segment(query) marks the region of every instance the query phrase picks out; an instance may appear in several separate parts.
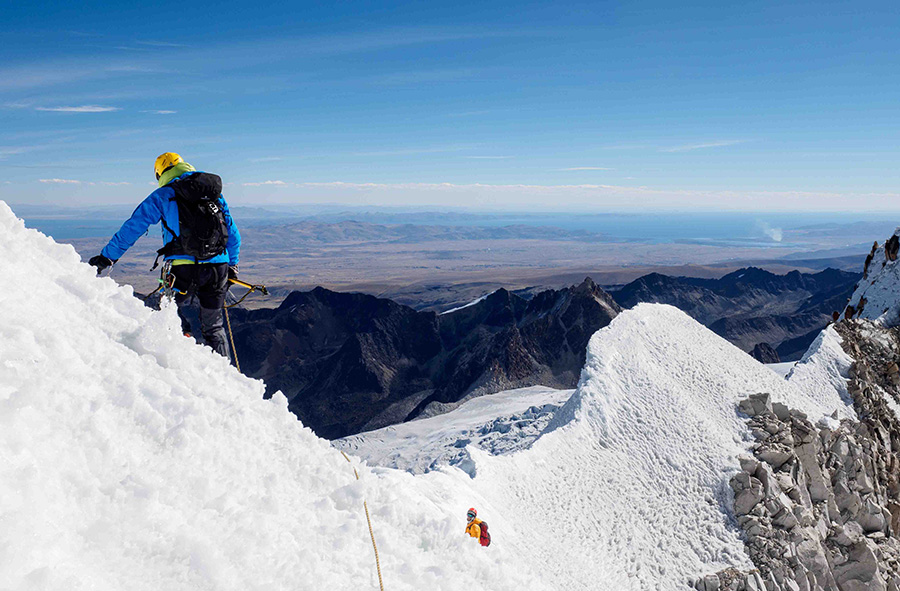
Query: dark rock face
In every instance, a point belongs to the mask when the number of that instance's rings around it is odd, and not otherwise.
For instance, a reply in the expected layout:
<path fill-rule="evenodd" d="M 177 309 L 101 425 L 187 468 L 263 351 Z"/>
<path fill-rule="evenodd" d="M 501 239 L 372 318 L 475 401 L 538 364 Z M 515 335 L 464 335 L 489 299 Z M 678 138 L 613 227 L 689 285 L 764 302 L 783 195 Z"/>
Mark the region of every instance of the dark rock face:
<path fill-rule="evenodd" d="M 737 270 L 719 279 L 700 279 L 650 274 L 638 279 L 611 294 L 624 309 L 642 302 L 665 303 L 679 308 L 737 346 L 749 352 L 760 342 L 769 343 L 783 360 L 799 359 L 820 331 L 832 318 L 832 311 L 843 309 L 860 275 L 832 269 L 813 274 L 802 274 L 796 271 L 781 276 L 757 268 Z"/>
<path fill-rule="evenodd" d="M 780 358 L 777 352 L 767 343 L 762 342 L 757 344 L 750 353 L 752 357 L 753 357 L 762 363 L 768 364 L 773 363 L 780 363 Z"/>
<path fill-rule="evenodd" d="M 235 342 L 245 374 L 265 380 L 269 393 L 281 390 L 290 400 L 290 408 L 321 437 L 336 438 L 447 410 L 466 397 L 481 395 L 516 387 L 539 384 L 554 387 L 574 387 L 585 360 L 587 341 L 595 331 L 607 325 L 621 309 L 609 295 L 588 279 L 577 287 L 544 292 L 529 301 L 501 289 L 473 305 L 439 316 L 432 312 L 419 312 L 391 301 L 361 294 L 336 293 L 320 288 L 307 292 L 293 292 L 278 308 L 252 311 L 235 309 L 232 314 Z"/>

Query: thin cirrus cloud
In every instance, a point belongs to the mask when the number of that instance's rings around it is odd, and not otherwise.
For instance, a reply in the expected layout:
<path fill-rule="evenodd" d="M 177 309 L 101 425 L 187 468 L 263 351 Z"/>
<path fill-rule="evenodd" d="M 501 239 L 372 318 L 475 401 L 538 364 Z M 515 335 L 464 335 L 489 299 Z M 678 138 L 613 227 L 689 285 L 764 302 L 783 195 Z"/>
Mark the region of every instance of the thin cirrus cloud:
<path fill-rule="evenodd" d="M 254 187 L 259 186 L 286 186 L 289 184 L 280 180 L 266 180 L 268 181 L 256 182 L 252 182 L 242 183 L 242 186 Z"/>
<path fill-rule="evenodd" d="M 48 178 L 50 179 L 39 179 L 39 183 L 62 185 L 76 185 L 107 186 L 111 187 L 116 186 L 122 186 L 131 185 L 131 182 L 112 182 L 108 181 L 88 182 L 72 179 Z"/>
<path fill-rule="evenodd" d="M 0 146 L 0 160 L 4 160 L 10 156 L 13 156 L 28 153 L 39 148 L 34 146 L 29 146 L 7 147 Z"/>
<path fill-rule="evenodd" d="M 83 105 L 79 106 L 69 106 L 47 107 L 37 107 L 34 109 L 38 111 L 53 112 L 78 113 L 101 113 L 119 111 L 121 108 L 96 105 Z"/>
<path fill-rule="evenodd" d="M 373 52 L 415 45 L 428 45 L 490 38 L 535 36 L 535 32 L 525 31 L 500 32 L 489 30 L 474 31 L 467 29 L 417 27 L 323 35 L 280 38 L 264 38 L 200 47 L 153 41 L 134 41 L 137 46 L 172 50 L 164 55 L 151 51 L 133 53 L 127 62 L 113 56 L 99 54 L 72 59 L 54 60 L 17 65 L 0 69 L 0 92 L 29 89 L 138 73 L 148 73 L 166 71 L 176 52 L 179 63 L 189 67 L 202 70 L 235 70 L 264 63 L 273 55 L 296 58 L 302 56 L 347 54 Z M 380 81 L 390 83 L 412 83 L 435 78 L 440 79 L 464 77 L 475 73 L 468 70 L 444 70 L 430 72 L 401 74 L 387 77 Z"/>
<path fill-rule="evenodd" d="M 188 45 L 176 43 L 159 41 L 144 41 L 138 40 L 133 42 L 136 44 L 150 47 L 165 48 L 179 48 L 188 47 Z"/>
<path fill-rule="evenodd" d="M 658 151 L 670 153 L 683 152 L 696 150 L 731 146 L 743 143 L 747 140 L 720 140 L 722 141 L 717 141 L 698 143 L 662 148 Z"/>
<path fill-rule="evenodd" d="M 140 113 L 144 113 L 160 115 L 166 115 L 175 114 L 178 112 L 174 110 L 144 110 Z"/>
<path fill-rule="evenodd" d="M 39 179 L 39 183 L 50 184 L 73 184 L 78 185 L 82 184 L 82 181 L 78 180 L 67 179 L 53 178 L 48 179 Z"/>
<path fill-rule="evenodd" d="M 616 169 L 607 167 L 593 167 L 587 166 L 589 167 L 572 167 L 557 169 L 557 171 L 611 171 Z"/>
<path fill-rule="evenodd" d="M 466 156 L 467 159 L 486 160 L 497 160 L 512 159 L 514 156 Z"/>

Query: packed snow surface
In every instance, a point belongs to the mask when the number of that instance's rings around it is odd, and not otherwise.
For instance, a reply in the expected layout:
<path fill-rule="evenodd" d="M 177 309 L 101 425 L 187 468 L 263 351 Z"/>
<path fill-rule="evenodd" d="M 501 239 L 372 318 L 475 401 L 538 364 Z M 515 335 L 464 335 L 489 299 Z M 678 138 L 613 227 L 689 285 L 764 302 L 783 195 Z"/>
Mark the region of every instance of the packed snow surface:
<path fill-rule="evenodd" d="M 444 315 L 449 314 L 474 306 L 483 301 L 495 292 L 491 292 L 480 297 L 466 304 L 441 312 L 440 315 Z"/>
<path fill-rule="evenodd" d="M 476 477 L 452 467 L 418 475 L 346 461 L 340 453 L 303 426 L 287 411 L 284 396 L 262 400 L 263 384 L 239 375 L 224 359 L 181 335 L 174 309 L 152 312 L 109 278 L 98 279 L 73 250 L 28 229 L 0 201 L 0 273 L 15 280 L 15 289 L 0 290 L 0 589 L 228 589 L 377 589 L 373 554 L 362 504 L 368 500 L 387 590 L 570 589 L 606 591 L 686 589 L 686 580 L 729 566 L 750 567 L 730 514 L 729 480 L 750 437 L 735 407 L 740 399 L 759 390 L 813 415 L 829 414 L 844 403 L 837 392 L 813 398 L 674 308 L 639 304 L 593 336 L 579 387 L 528 449 L 496 457 L 472 444 L 468 448 Z M 490 523 L 494 542 L 487 550 L 462 534 L 464 512 L 471 505 Z"/>
<path fill-rule="evenodd" d="M 797 362 L 785 362 L 765 364 L 768 368 L 780 376 L 786 378 L 794 367 Z"/>
<path fill-rule="evenodd" d="M 574 390 L 558 390 L 541 386 L 534 386 L 473 398 L 450 412 L 438 416 L 399 424 L 338 440 L 334 444 L 347 452 L 361 456 L 373 464 L 407 470 L 413 473 L 422 473 L 447 465 L 454 465 L 474 475 L 474 465 L 468 450 L 469 444 L 495 455 L 526 449 L 541 433 L 555 413 L 572 394 Z"/>

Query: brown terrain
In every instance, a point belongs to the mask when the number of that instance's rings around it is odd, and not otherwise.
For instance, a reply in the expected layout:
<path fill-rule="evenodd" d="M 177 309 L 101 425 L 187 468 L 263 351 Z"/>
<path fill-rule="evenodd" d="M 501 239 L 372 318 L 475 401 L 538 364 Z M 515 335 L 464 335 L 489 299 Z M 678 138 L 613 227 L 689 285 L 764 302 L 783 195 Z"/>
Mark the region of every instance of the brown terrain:
<path fill-rule="evenodd" d="M 619 286 L 651 272 L 715 279 L 749 264 L 780 274 L 793 270 L 812 273 L 827 266 L 854 269 L 860 265 L 854 256 L 806 261 L 778 259 L 832 245 L 826 242 L 795 247 L 775 245 L 721 246 L 683 243 L 654 244 L 624 241 L 607 241 L 602 235 L 544 227 L 462 228 L 445 226 L 381 225 L 352 222 L 333 223 L 303 222 L 282 226 L 253 226 L 242 229 L 241 278 L 270 286 L 272 298 L 248 298 L 247 303 L 250 307 L 275 306 L 292 290 L 307 290 L 320 286 L 337 291 L 356 291 L 388 298 L 417 308 L 441 311 L 466 303 L 501 287 L 514 291 L 559 288 L 579 283 L 588 275 L 601 286 Z M 142 294 L 157 287 L 157 274 L 149 270 L 161 242 L 157 228 L 151 228 L 113 269 L 112 276 L 121 283 L 129 284 Z M 85 260 L 100 250 L 109 238 L 105 237 L 70 240 Z"/>

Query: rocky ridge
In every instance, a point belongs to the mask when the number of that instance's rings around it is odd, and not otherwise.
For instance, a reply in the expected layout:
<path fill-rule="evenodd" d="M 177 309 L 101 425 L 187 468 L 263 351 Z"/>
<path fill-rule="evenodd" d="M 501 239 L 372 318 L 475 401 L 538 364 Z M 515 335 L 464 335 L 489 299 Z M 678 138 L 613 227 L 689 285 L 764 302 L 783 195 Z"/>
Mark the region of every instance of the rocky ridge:
<path fill-rule="evenodd" d="M 833 327 L 841 340 L 841 347 L 852 362 L 846 374 L 847 392 L 858 420 L 823 417 L 814 425 L 805 414 L 773 401 L 764 393 L 753 395 L 739 403 L 755 441 L 751 455 L 740 458 L 741 470 L 729 481 L 734 494 L 734 514 L 744 535 L 747 552 L 757 569 L 744 573 L 733 568 L 693 581 L 694 588 L 703 591 L 900 591 L 900 327 L 900 266 L 897 261 L 900 248 L 900 229 L 881 246 L 876 242 L 865 262 L 863 277 Z"/>
<path fill-rule="evenodd" d="M 832 312 L 843 309 L 860 275 L 832 269 L 813 274 L 805 274 L 794 271 L 781 276 L 762 269 L 750 267 L 733 272 L 718 279 L 708 279 L 668 276 L 655 273 L 643 276 L 611 294 L 623 308 L 629 308 L 640 302 L 665 303 L 677 307 L 745 351 L 750 352 L 760 343 L 775 350 L 782 361 L 799 359 L 822 329 L 832 318 Z"/>
<path fill-rule="evenodd" d="M 742 573 L 732 568 L 693 582 L 698 590 L 767 591 L 900 591 L 900 368 L 900 331 L 865 321 L 843 321 L 834 326 L 843 339 L 843 349 L 853 358 L 848 389 L 860 421 L 825 419 L 814 425 L 804 413 L 770 401 L 768 394 L 754 394 L 740 404 L 740 409 L 747 417 L 755 442 L 752 456 L 741 458 L 741 470 L 731 480 L 735 515 L 745 537 L 746 549 L 758 570 Z"/>

